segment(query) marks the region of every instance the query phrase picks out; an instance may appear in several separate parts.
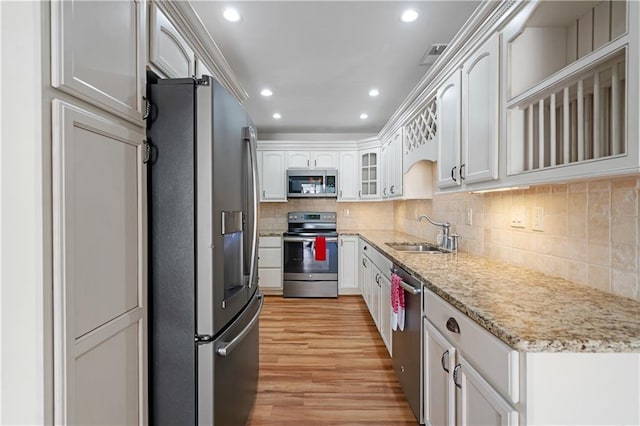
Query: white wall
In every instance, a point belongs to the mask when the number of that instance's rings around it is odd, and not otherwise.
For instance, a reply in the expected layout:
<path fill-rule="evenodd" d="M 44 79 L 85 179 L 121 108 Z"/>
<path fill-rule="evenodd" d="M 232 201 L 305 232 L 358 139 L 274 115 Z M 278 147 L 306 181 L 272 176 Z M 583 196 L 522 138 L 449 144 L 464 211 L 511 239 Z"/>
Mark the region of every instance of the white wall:
<path fill-rule="evenodd" d="M 45 317 L 45 298 L 47 285 L 44 268 L 50 262 L 45 257 L 45 203 L 43 146 L 42 103 L 42 65 L 43 3 L 34 1 L 24 2 L 1 2 L 0 3 L 0 118 L 0 314 L 0 424 L 47 424 L 45 396 L 47 389 L 45 376 L 47 341 L 50 323 Z"/>

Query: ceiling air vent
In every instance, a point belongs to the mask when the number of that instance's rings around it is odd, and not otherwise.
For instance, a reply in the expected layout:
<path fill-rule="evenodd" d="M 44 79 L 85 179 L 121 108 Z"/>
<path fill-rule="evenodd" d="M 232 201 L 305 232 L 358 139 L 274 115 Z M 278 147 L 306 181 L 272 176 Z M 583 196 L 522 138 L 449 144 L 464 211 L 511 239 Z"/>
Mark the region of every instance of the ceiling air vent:
<path fill-rule="evenodd" d="M 419 65 L 424 65 L 429 66 L 433 64 L 437 59 L 444 51 L 448 44 L 434 44 L 427 50 L 419 62 Z"/>

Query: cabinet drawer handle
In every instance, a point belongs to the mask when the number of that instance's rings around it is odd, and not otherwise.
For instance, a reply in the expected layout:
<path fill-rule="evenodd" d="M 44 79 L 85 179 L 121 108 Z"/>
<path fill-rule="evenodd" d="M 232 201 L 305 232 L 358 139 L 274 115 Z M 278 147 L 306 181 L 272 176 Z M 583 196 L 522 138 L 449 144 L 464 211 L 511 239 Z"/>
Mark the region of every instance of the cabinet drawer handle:
<path fill-rule="evenodd" d="M 364 260 L 363 258 L 362 263 L 362 264 L 366 269 L 368 266 L 368 265 L 365 258 Z"/>
<path fill-rule="evenodd" d="M 461 383 L 460 385 L 458 382 L 458 371 L 461 367 L 461 365 L 459 364 L 457 364 L 454 369 L 453 374 L 453 379 L 455 386 L 461 389 L 462 389 Z"/>
<path fill-rule="evenodd" d="M 451 177 L 455 183 L 456 181 L 457 183 L 457 180 L 455 176 L 455 172 L 457 168 L 457 166 L 454 166 L 451 170 Z"/>
<path fill-rule="evenodd" d="M 448 373 L 449 373 L 449 369 L 445 367 L 445 358 L 448 357 L 449 351 L 450 350 L 445 350 L 447 351 L 443 352 L 441 359 L 441 365 L 444 371 Z"/>
<path fill-rule="evenodd" d="M 446 327 L 449 331 L 460 334 L 460 329 L 458 324 L 456 320 L 452 317 L 451 317 L 447 320 Z"/>
<path fill-rule="evenodd" d="M 463 174 L 463 171 L 465 167 L 465 164 L 462 164 L 460 167 L 460 173 L 459 171 L 460 178 L 461 180 L 465 180 L 465 178 Z"/>
<path fill-rule="evenodd" d="M 343 191 L 341 190 L 339 191 L 340 197 L 341 199 L 343 196 Z"/>
<path fill-rule="evenodd" d="M 394 190 L 395 186 L 393 184 L 390 188 L 390 192 L 391 194 L 395 194 L 395 188 Z"/>
<path fill-rule="evenodd" d="M 266 190 L 261 191 L 263 192 L 263 198 L 266 198 Z"/>

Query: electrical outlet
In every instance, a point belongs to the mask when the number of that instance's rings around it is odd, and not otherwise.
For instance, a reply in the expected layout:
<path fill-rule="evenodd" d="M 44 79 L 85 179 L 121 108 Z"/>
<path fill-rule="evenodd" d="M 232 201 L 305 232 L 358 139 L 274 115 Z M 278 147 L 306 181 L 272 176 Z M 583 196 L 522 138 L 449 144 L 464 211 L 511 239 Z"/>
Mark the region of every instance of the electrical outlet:
<path fill-rule="evenodd" d="M 535 207 L 534 210 L 533 215 L 532 228 L 534 231 L 538 231 L 543 232 L 544 230 L 544 208 L 542 207 Z"/>
<path fill-rule="evenodd" d="M 520 228 L 525 228 L 525 206 L 513 206 L 511 209 L 511 227 Z"/>
<path fill-rule="evenodd" d="M 472 214 L 472 208 L 467 208 L 465 212 L 465 224 L 469 226 L 471 226 L 473 222 L 472 219 L 473 215 Z"/>

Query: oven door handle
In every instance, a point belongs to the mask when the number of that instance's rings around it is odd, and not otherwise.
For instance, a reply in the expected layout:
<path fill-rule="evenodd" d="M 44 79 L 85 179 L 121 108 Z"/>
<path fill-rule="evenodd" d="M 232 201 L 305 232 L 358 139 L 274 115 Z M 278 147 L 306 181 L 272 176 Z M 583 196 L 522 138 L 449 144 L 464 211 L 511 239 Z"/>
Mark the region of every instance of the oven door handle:
<path fill-rule="evenodd" d="M 286 242 L 315 242 L 315 238 L 311 237 L 312 238 L 306 237 L 283 237 L 283 241 Z M 337 242 L 339 238 L 335 237 L 328 237 L 330 238 L 326 238 L 326 242 Z"/>

